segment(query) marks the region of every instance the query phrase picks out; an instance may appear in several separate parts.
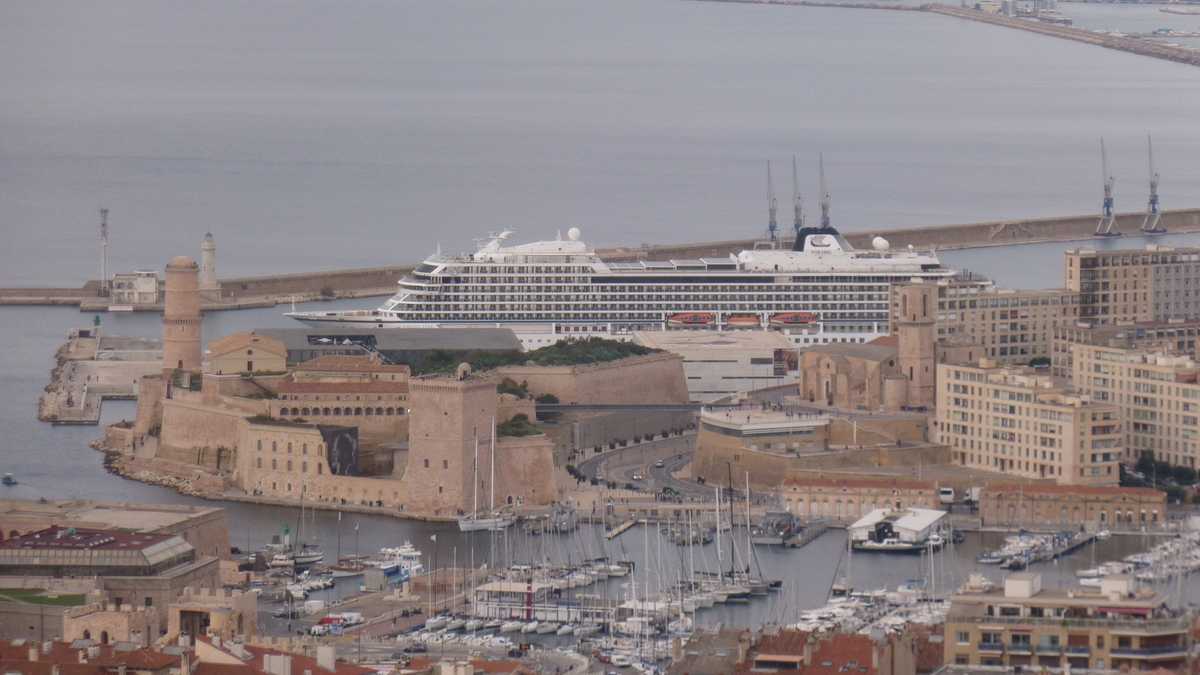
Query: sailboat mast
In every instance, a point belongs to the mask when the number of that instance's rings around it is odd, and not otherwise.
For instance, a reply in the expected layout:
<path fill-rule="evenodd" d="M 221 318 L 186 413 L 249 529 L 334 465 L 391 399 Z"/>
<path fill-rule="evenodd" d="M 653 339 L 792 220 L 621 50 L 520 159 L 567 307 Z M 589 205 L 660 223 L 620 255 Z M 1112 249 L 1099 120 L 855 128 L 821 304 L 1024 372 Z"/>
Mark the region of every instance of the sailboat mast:
<path fill-rule="evenodd" d="M 734 518 L 732 476 L 731 464 L 727 462 L 727 477 L 729 497 L 728 504 L 730 523 L 731 527 L 729 539 L 730 545 L 730 579 L 732 583 L 735 578 L 736 552 L 733 531 Z"/>
<path fill-rule="evenodd" d="M 494 518 L 495 511 L 495 496 L 494 491 L 495 469 L 496 439 L 496 424 L 494 415 L 491 420 L 491 444 L 489 461 L 490 469 L 490 478 L 489 482 L 490 494 L 490 509 Z"/>
<path fill-rule="evenodd" d="M 474 464 L 473 469 L 474 473 L 473 480 L 473 510 L 472 515 L 473 519 L 478 519 L 478 462 L 479 458 L 478 451 L 479 447 L 477 429 L 474 429 Z"/>
<path fill-rule="evenodd" d="M 747 559 L 746 563 L 747 577 L 749 577 L 751 564 L 750 560 L 753 553 L 753 547 L 751 527 L 750 487 L 749 476 L 748 470 L 745 474 L 746 493 L 746 516 L 747 538 Z"/>

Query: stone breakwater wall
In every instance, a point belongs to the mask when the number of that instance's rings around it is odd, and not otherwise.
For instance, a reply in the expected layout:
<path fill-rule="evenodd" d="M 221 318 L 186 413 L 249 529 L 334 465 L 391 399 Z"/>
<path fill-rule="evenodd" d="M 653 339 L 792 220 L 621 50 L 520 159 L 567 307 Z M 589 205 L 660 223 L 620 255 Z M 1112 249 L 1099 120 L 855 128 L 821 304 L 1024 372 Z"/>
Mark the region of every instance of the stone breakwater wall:
<path fill-rule="evenodd" d="M 1098 220 L 1096 215 L 993 221 L 969 224 L 890 229 L 877 229 L 842 233 L 855 248 L 869 249 L 875 236 L 885 237 L 893 249 L 908 247 L 946 249 L 974 248 L 1055 241 L 1081 241 L 1081 246 L 1087 246 L 1093 237 Z M 616 248 L 601 250 L 600 255 L 610 261 L 626 261 L 642 259 L 677 259 L 707 257 L 722 257 L 754 246 L 755 238 L 713 242 L 647 246 L 640 248 Z M 1171 233 L 1200 232 L 1200 209 L 1182 209 L 1163 212 L 1161 223 Z M 1118 214 L 1117 229 L 1127 235 L 1137 234 L 1144 218 L 1143 212 Z M 790 249 L 793 240 L 785 238 L 781 244 Z"/>

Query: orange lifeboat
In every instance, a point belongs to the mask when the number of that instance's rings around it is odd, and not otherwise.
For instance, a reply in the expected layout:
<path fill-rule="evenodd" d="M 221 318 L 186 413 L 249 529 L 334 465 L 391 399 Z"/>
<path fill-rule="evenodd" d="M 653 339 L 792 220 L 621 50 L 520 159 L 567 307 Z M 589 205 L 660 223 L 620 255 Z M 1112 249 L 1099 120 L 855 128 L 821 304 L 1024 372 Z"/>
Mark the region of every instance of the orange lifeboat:
<path fill-rule="evenodd" d="M 737 328 L 756 328 L 761 325 L 761 321 L 758 315 L 752 314 L 732 314 L 726 320 L 726 326 Z"/>
<path fill-rule="evenodd" d="M 770 318 L 770 325 L 779 327 L 794 326 L 814 323 L 817 319 L 816 315 L 810 312 L 784 312 L 773 314 Z"/>
<path fill-rule="evenodd" d="M 715 321 L 714 314 L 706 312 L 686 312 L 671 315 L 667 320 L 668 326 L 693 327 L 699 327 L 712 325 Z"/>

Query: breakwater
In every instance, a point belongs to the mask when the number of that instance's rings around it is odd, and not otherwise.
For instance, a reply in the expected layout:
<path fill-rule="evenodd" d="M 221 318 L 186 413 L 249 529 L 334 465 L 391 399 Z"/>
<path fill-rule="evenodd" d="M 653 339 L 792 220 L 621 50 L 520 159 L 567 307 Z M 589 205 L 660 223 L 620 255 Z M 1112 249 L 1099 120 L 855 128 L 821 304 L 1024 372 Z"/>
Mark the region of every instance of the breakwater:
<path fill-rule="evenodd" d="M 848 2 L 833 2 L 821 0 L 699 0 L 707 2 L 776 5 L 806 7 L 826 7 L 904 11 L 919 11 L 975 21 L 1022 30 L 1126 52 L 1191 65 L 1200 65 L 1200 50 L 1166 44 L 1131 35 L 1113 35 L 1030 19 L 1011 17 L 963 7 L 932 3 L 917 6 L 888 3 Z"/>
<path fill-rule="evenodd" d="M 230 278 L 221 279 L 221 297 L 202 301 L 202 309 L 208 311 L 271 306 L 295 302 L 392 295 L 396 289 L 396 282 L 414 267 L 406 265 Z M 893 248 L 911 246 L 915 248 L 949 250 L 1059 241 L 1080 241 L 1084 247 L 1095 232 L 1098 215 L 1083 215 L 888 229 L 883 228 L 844 233 L 847 240 L 857 248 L 871 248 L 874 237 L 881 236 L 887 239 Z M 722 257 L 754 246 L 759 239 L 748 238 L 723 241 L 606 248 L 597 249 L 598 256 L 607 261 L 626 261 L 644 259 L 686 259 L 702 257 Z M 99 282 L 91 281 L 79 288 L 22 288 L 0 289 L 0 305 L 76 305 L 83 311 L 105 311 L 108 302 L 98 294 Z M 1200 208 L 1168 210 L 1162 213 L 1161 224 L 1171 233 L 1200 232 Z M 1125 234 L 1137 234 L 1145 213 L 1132 212 L 1118 215 L 1116 229 Z M 144 305 L 135 309 L 161 312 L 161 305 Z M 785 237 L 781 244 L 790 247 L 792 241 Z"/>

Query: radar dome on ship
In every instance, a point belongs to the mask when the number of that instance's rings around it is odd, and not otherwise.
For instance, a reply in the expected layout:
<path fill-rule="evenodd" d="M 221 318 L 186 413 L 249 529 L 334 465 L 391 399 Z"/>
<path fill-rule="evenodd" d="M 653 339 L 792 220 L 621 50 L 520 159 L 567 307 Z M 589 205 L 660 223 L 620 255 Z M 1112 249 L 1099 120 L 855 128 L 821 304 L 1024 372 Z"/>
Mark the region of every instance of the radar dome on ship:
<path fill-rule="evenodd" d="M 571 241 L 579 241 L 582 234 L 580 228 L 576 227 L 571 227 L 567 233 L 568 239 Z"/>
<path fill-rule="evenodd" d="M 890 249 L 890 243 L 886 239 L 881 236 L 875 236 L 872 241 L 872 246 L 875 250 L 880 251 L 886 251 Z"/>

